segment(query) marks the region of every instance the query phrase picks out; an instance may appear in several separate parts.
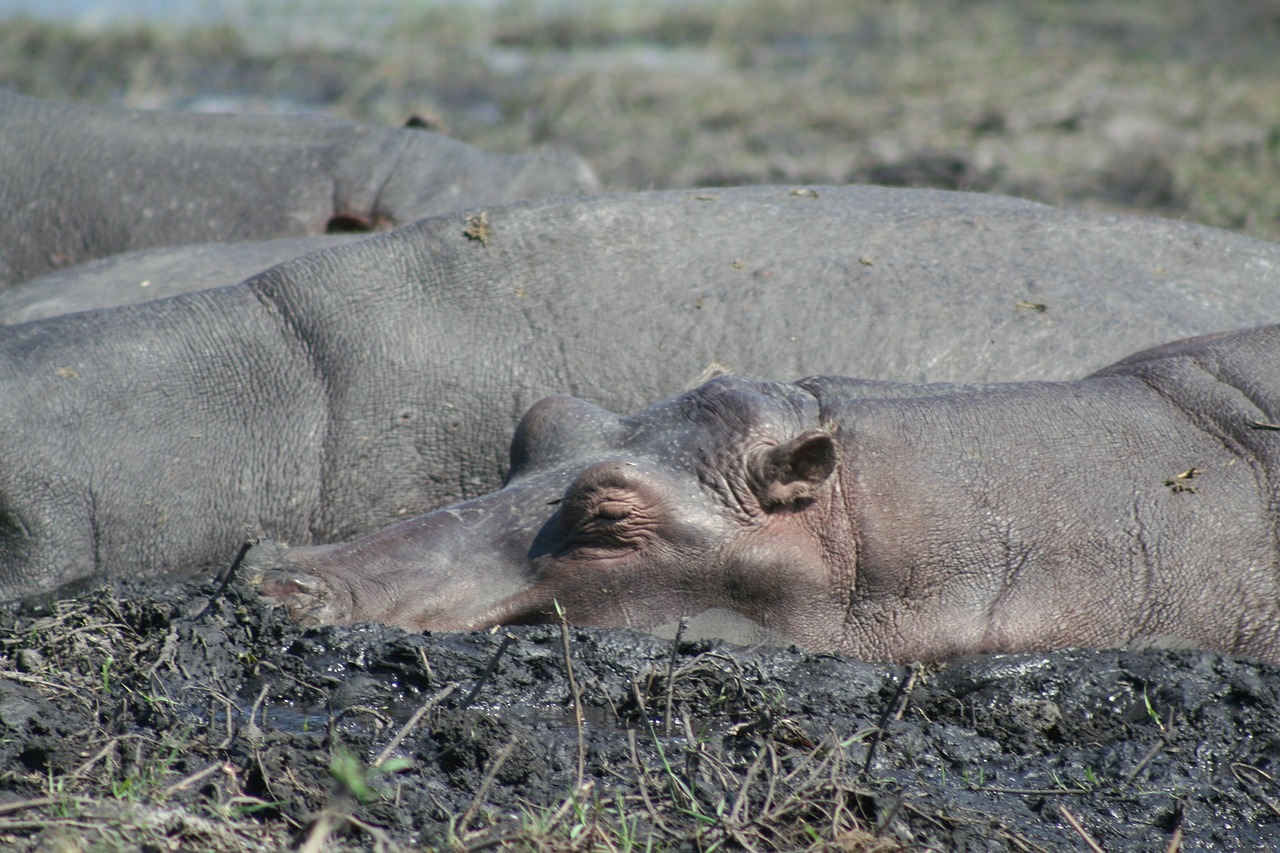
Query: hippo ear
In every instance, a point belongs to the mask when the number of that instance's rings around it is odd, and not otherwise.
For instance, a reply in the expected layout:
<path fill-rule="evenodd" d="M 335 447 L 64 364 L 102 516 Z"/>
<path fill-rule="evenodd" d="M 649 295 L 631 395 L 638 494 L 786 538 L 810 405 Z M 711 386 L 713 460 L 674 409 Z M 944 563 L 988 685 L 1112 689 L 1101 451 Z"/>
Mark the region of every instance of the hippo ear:
<path fill-rule="evenodd" d="M 724 376 L 730 375 L 731 371 L 724 365 L 716 361 L 711 361 L 704 369 L 694 381 L 685 388 L 685 390 L 693 390 L 714 379 Z"/>
<path fill-rule="evenodd" d="M 835 468 L 837 452 L 834 439 L 830 433 L 822 430 L 809 430 L 783 444 L 753 454 L 750 459 L 748 472 L 753 490 L 762 506 L 767 507 L 794 503 L 814 497 L 823 484 L 830 478 Z"/>

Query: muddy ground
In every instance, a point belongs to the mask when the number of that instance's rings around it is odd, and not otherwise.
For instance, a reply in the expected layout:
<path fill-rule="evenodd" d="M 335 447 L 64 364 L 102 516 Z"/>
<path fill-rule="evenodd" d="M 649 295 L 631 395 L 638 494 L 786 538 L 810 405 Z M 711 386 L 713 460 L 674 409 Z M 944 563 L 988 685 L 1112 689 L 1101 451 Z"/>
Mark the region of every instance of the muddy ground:
<path fill-rule="evenodd" d="M 964 660 L 922 669 L 873 665 L 789 649 L 747 649 L 575 628 L 516 629 L 475 636 L 418 636 L 380 627 L 299 631 L 237 587 L 192 583 L 86 592 L 65 601 L 11 606 L 0 613 L 0 844 L 28 850 L 463 849 L 777 849 L 1144 850 L 1257 849 L 1280 846 L 1280 669 L 1199 652 L 1081 652 Z M 0 23 L 0 85 L 32 94 L 156 107 L 310 111 L 397 124 L 413 113 L 455 136 L 498 151 L 564 144 L 588 156 L 609 188 L 858 181 L 1004 192 L 1063 204 L 1173 216 L 1280 240 L 1280 13 L 1272 2 L 863 2 L 763 0 L 667 8 L 584 4 L 575 15 L 529 17 L 516 2 L 488 12 L 414 12 L 394 31 L 334 48 L 305 41 L 263 46 L 239 30 L 78 32 L 30 22 Z"/>
<path fill-rule="evenodd" d="M 1280 668 L 1210 653 L 1087 651 L 966 659 L 928 668 L 875 665 L 792 649 L 742 649 L 705 641 L 664 641 L 636 633 L 550 626 L 472 635 L 416 635 L 379 626 L 300 630 L 237 587 L 187 586 L 105 593 L 8 612 L 0 630 L 0 843 L 27 850 L 108 849 L 191 850 L 397 848 L 409 845 L 462 849 L 1033 850 L 1086 849 L 1089 842 L 1110 850 L 1263 850 L 1280 842 Z"/>

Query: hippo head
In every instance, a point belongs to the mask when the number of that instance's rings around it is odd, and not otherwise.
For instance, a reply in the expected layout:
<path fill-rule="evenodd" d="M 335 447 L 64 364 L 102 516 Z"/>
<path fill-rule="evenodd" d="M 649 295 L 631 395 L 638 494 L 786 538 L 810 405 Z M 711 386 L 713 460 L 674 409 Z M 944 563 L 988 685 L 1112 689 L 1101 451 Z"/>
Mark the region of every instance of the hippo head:
<path fill-rule="evenodd" d="M 499 492 L 421 516 L 349 543 L 282 550 L 268 543 L 251 552 L 264 595 L 284 605 L 297 621 L 316 624 L 377 620 L 416 630 L 470 630 L 498 625 L 557 621 L 559 612 L 575 624 L 650 628 L 704 615 L 702 633 L 742 640 L 743 624 L 766 629 L 755 636 L 782 638 L 817 648 L 838 647 L 853 579 L 831 577 L 834 565 L 852 565 L 850 532 L 830 529 L 848 514 L 832 510 L 840 501 L 838 444 L 820 421 L 818 401 L 799 387 L 722 377 L 631 417 L 621 417 L 576 399 L 561 396 L 542 399 L 523 418 L 512 442 L 510 475 Z M 831 549 L 843 551 L 844 559 L 832 560 Z"/>

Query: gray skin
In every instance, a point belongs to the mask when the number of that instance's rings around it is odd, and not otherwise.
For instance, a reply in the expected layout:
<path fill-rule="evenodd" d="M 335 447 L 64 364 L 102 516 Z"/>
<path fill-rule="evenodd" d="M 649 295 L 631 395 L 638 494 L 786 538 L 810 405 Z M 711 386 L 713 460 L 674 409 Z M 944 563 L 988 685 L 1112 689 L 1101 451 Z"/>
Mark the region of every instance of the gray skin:
<path fill-rule="evenodd" d="M 238 283 L 278 263 L 365 237 L 360 234 L 329 235 L 234 243 L 210 243 L 146 249 L 113 256 L 58 270 L 0 291 L 0 325 L 9 325 L 82 311 L 130 305 Z"/>
<path fill-rule="evenodd" d="M 265 594 L 306 623 L 390 622 L 411 629 L 465 630 L 558 620 L 557 606 L 575 624 L 644 628 L 709 611 L 736 614 L 786 641 L 874 660 L 905 661 L 1075 646 L 1196 646 L 1280 661 L 1280 574 L 1276 507 L 1280 486 L 1280 326 L 1157 346 L 1078 381 L 977 386 L 892 384 L 823 376 L 781 385 L 724 377 L 626 418 L 565 396 L 542 400 L 527 413 L 513 440 L 511 473 L 503 490 L 343 544 L 281 550 L 265 543 L 248 557 Z"/>
<path fill-rule="evenodd" d="M 817 198 L 778 187 L 626 194 L 487 208 L 487 240 L 469 238 L 468 212 L 441 216 L 284 262 L 239 284 L 126 307 L 61 316 L 0 329 L 0 597 L 15 597 L 86 579 L 224 570 L 245 536 L 261 536 L 298 545 L 348 540 L 423 512 L 486 494 L 502 483 L 511 433 L 527 408 L 547 394 L 569 393 L 610 410 L 631 412 L 683 390 L 711 361 L 760 379 L 842 373 L 902 381 L 998 381 L 1079 376 L 1140 347 L 1196 333 L 1246 327 L 1280 315 L 1280 248 L 1247 238 L 1173 222 L 1070 212 L 1005 198 L 850 186 L 819 189 Z"/>
<path fill-rule="evenodd" d="M 390 227 L 463 207 L 497 204 L 525 198 L 593 191 L 599 184 L 589 167 L 573 154 L 551 151 L 521 157 L 490 154 L 431 132 L 361 125 L 318 117 L 240 116 L 133 110 L 46 101 L 0 91 L 0 285 L 13 285 L 67 266 L 138 249 L 198 243 L 251 241 Z"/>

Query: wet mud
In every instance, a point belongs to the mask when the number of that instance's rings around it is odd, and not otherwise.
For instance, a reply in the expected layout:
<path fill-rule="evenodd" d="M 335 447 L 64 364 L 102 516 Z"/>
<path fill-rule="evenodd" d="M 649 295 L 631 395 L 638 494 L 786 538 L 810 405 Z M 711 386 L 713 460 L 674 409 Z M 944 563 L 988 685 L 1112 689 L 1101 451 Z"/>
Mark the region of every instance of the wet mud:
<path fill-rule="evenodd" d="M 0 842 L 26 850 L 73 838 L 110 841 L 124 814 L 158 813 L 150 831 L 182 848 L 239 849 L 229 838 L 302 846 L 327 840 L 328 849 L 423 846 L 465 849 L 899 849 L 1033 850 L 1086 849 L 1086 837 L 1106 850 L 1264 849 L 1280 843 L 1280 668 L 1199 651 L 1074 651 L 965 659 L 927 668 L 877 665 L 791 649 L 754 649 L 568 626 L 512 628 L 484 634 L 416 635 L 378 625 L 300 630 L 241 588 L 180 587 L 103 591 L 71 601 L 9 608 L 0 631 Z"/>

